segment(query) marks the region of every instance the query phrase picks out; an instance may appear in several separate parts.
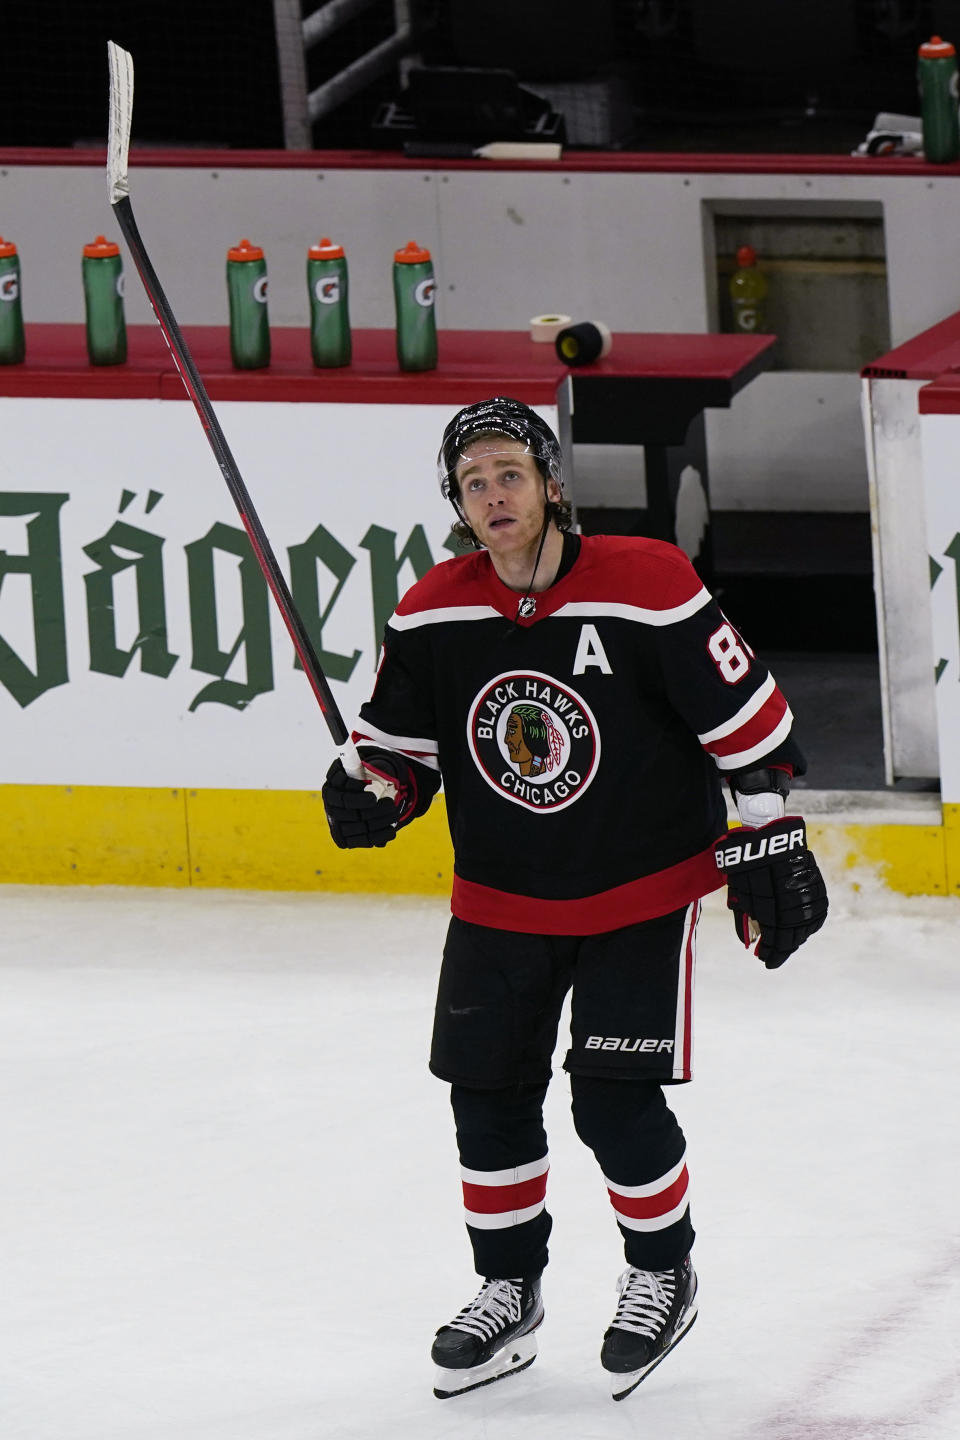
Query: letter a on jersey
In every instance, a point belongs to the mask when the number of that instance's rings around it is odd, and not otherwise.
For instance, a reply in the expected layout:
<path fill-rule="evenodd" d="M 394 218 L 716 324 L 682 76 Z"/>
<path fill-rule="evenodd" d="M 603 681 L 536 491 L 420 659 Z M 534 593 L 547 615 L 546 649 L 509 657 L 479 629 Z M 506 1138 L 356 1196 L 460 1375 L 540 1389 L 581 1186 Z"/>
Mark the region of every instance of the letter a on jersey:
<path fill-rule="evenodd" d="M 587 666 L 596 666 L 604 674 L 612 675 L 612 669 L 595 626 L 591 623 L 583 623 L 581 630 L 572 671 L 574 675 L 584 674 Z"/>

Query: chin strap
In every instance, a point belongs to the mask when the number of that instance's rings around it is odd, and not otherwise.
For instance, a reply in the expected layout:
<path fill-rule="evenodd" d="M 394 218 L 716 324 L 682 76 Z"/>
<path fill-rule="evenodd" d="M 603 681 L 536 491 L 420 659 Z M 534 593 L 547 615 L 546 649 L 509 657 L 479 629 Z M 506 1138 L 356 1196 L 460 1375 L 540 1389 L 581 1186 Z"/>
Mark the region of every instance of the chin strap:
<path fill-rule="evenodd" d="M 518 603 L 515 619 L 515 624 L 522 618 L 531 618 L 536 612 L 536 599 L 531 593 L 534 584 L 542 553 L 551 520 L 550 501 L 546 491 L 546 480 L 544 480 L 545 509 L 540 538 L 532 573 L 525 591 Z"/>

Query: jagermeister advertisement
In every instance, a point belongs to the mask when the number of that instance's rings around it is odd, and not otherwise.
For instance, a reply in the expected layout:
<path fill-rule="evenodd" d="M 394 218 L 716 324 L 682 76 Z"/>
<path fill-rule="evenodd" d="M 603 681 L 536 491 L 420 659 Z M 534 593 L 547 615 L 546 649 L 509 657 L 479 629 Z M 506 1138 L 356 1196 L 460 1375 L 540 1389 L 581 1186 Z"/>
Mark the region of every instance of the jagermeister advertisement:
<path fill-rule="evenodd" d="M 957 483 L 957 449 L 960 436 L 960 416 L 949 414 L 922 414 L 921 423 L 929 577 L 931 590 L 932 658 L 935 686 L 940 764 L 941 795 L 944 803 L 960 804 L 960 490 Z"/>
<path fill-rule="evenodd" d="M 0 399 L 0 695 L 4 735 L 1 783 L 309 789 L 319 786 L 333 753 L 333 744 L 193 408 L 187 401 Z M 456 407 L 230 403 L 215 406 L 222 426 L 348 726 L 372 687 L 384 624 L 407 586 L 449 553 L 450 506 L 439 495 L 434 462 L 442 430 Z"/>

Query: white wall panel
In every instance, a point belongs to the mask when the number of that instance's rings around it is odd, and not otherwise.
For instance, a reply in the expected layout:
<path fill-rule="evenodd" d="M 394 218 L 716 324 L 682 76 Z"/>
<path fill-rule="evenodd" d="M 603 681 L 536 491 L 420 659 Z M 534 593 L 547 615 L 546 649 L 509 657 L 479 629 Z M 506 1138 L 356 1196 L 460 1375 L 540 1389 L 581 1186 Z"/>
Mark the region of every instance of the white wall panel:
<path fill-rule="evenodd" d="M 868 489 L 862 425 L 859 411 L 860 381 L 856 375 L 773 372 L 759 375 L 733 399 L 731 408 L 706 411 L 711 503 L 717 509 L 867 511 Z"/>
<path fill-rule="evenodd" d="M 245 234 L 266 248 L 272 324 L 306 324 L 305 250 L 323 232 L 345 243 L 350 265 L 352 320 L 356 326 L 392 326 L 392 251 L 413 237 L 434 250 L 438 275 L 438 322 L 446 328 L 523 328 L 531 315 L 556 308 L 579 318 L 600 318 L 617 331 L 707 329 L 713 264 L 705 207 L 883 205 L 893 343 L 899 343 L 960 308 L 956 237 L 960 232 L 960 188 L 952 178 L 874 175 L 865 160 L 862 175 L 833 176 L 474 170 L 293 170 L 133 168 L 132 192 L 141 229 L 181 324 L 226 322 L 225 250 Z M 716 505 L 773 505 L 789 487 L 796 508 L 866 509 L 866 497 L 857 390 L 853 376 L 787 374 L 765 376 L 736 398 L 732 412 L 709 417 L 711 477 Z M 22 256 L 24 311 L 28 321 L 82 321 L 80 251 L 98 231 L 115 232 L 100 167 L 9 166 L 0 171 L 0 208 L 4 234 L 16 239 Z M 151 317 L 140 287 L 131 280 L 127 288 L 129 320 L 142 323 Z"/>

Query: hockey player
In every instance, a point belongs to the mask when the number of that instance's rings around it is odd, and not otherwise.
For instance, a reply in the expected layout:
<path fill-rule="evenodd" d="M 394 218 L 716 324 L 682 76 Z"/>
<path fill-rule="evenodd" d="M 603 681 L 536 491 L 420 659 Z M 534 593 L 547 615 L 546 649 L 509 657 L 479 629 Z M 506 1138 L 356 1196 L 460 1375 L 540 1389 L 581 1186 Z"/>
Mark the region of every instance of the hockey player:
<path fill-rule="evenodd" d="M 575 1128 L 598 1160 L 626 1249 L 618 1306 L 600 1351 L 616 1400 L 626 1396 L 687 1332 L 697 1312 L 684 1136 L 662 1089 L 691 1079 L 692 1011 L 696 931 L 701 897 L 726 882 L 738 935 L 770 969 L 779 966 L 826 919 L 827 897 L 800 818 L 784 816 L 790 778 L 806 767 L 791 734 L 792 715 L 773 679 L 705 589 L 684 554 L 672 545 L 644 538 L 583 537 L 570 533 L 558 440 L 537 413 L 516 400 L 498 398 L 461 410 L 445 429 L 438 476 L 473 552 L 438 564 L 406 593 L 387 625 L 377 683 L 353 733 L 367 770 L 390 789 L 350 778 L 337 760 L 322 788 L 328 821 L 338 846 L 381 846 L 428 808 L 442 777 L 455 856 L 452 913 L 440 975 L 429 1067 L 451 1086 L 468 1232 L 482 1289 L 435 1338 L 436 1395 L 445 1398 L 521 1370 L 534 1360 L 551 1219 L 545 1207 L 548 1159 L 542 1112 L 563 998 L 572 987 L 571 1045 L 566 1055 Z M 728 781 L 745 827 L 727 833 L 721 776 Z"/>

